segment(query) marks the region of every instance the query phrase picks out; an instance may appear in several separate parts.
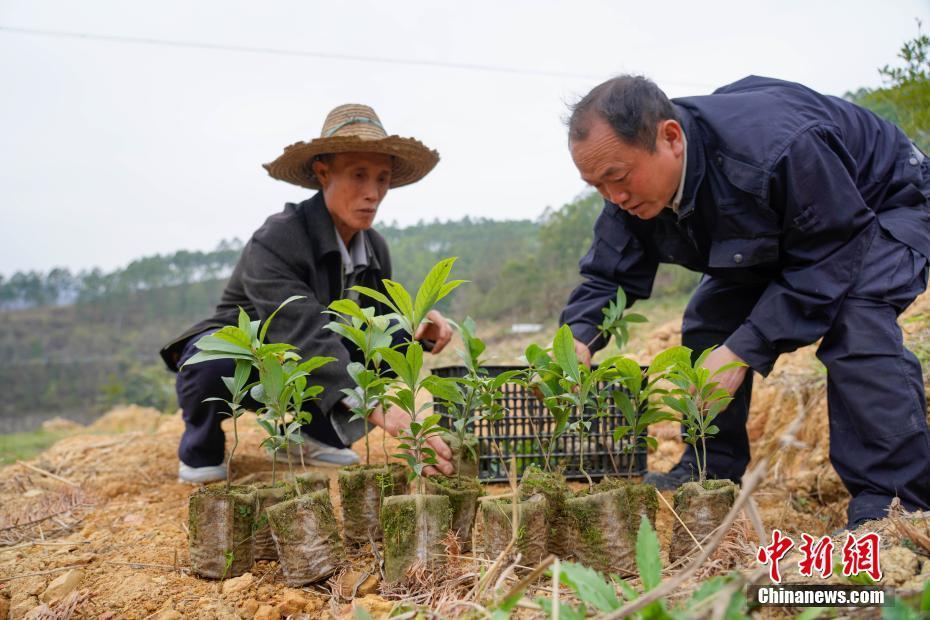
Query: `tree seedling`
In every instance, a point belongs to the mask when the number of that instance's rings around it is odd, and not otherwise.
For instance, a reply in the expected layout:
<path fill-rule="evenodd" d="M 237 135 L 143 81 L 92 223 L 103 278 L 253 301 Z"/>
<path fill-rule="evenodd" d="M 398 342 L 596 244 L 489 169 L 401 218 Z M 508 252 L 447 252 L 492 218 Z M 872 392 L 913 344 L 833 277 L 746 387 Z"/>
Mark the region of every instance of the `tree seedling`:
<path fill-rule="evenodd" d="M 624 437 L 629 437 L 628 441 L 623 443 L 621 450 L 628 455 L 627 475 L 632 476 L 635 463 L 634 455 L 640 446 L 650 449 L 656 449 L 658 441 L 647 433 L 649 425 L 662 421 L 677 419 L 657 403 L 655 397 L 665 395 L 668 391 L 658 387 L 659 382 L 664 378 L 665 369 L 662 365 L 668 361 L 668 356 L 664 353 L 659 355 L 644 376 L 642 367 L 634 360 L 624 357 L 612 358 L 604 362 L 615 367 L 614 385 L 624 388 L 611 390 L 613 401 L 623 417 L 624 424 L 616 426 L 613 431 L 614 442 L 620 443 Z"/>
<path fill-rule="evenodd" d="M 484 420 L 493 421 L 503 419 L 504 408 L 500 401 L 503 396 L 503 387 L 507 382 L 519 381 L 522 372 L 518 370 L 505 371 L 493 377 L 489 376 L 481 357 L 487 346 L 477 335 L 477 326 L 469 316 L 460 325 L 450 321 L 459 332 L 465 348 L 457 352 L 466 369 L 465 376 L 457 379 L 462 393 L 463 401 L 461 405 L 450 404 L 447 409 L 451 414 L 451 427 L 462 449 L 456 454 L 456 475 L 460 478 L 463 453 L 468 450 L 472 458 L 477 462 L 478 456 L 471 443 L 467 441 L 469 429 Z"/>
<path fill-rule="evenodd" d="M 233 378 L 224 378 L 224 383 L 234 397 L 229 403 L 234 421 L 234 434 L 238 437 L 235 421 L 242 413 L 241 403 L 247 389 L 252 398 L 263 405 L 257 413 L 259 423 L 269 436 L 262 443 L 271 447 L 272 453 L 291 442 L 300 444 L 304 441 L 299 427 L 310 422 L 311 414 L 303 409 L 304 403 L 318 396 L 324 388 L 308 384 L 308 377 L 312 371 L 334 360 L 334 358 L 317 356 L 302 362 L 293 345 L 285 343 L 265 343 L 267 332 L 275 315 L 288 304 L 303 297 L 293 295 L 280 304 L 265 321 L 254 320 L 240 307 L 237 325 L 224 327 L 214 333 L 199 339 L 194 345 L 200 350 L 187 361 L 185 365 L 223 359 L 233 359 L 237 365 Z M 252 369 L 258 370 L 259 381 L 246 385 Z M 293 470 L 288 451 L 288 465 L 293 475 Z M 275 473 L 273 458 L 273 481 Z M 232 450 L 226 466 L 232 457 Z"/>
<path fill-rule="evenodd" d="M 546 350 L 535 344 L 531 344 L 525 349 L 524 356 L 527 361 L 526 381 L 528 386 L 536 393 L 537 399 L 541 401 L 552 417 L 552 427 L 545 442 L 539 433 L 534 430 L 544 461 L 545 471 L 553 473 L 552 452 L 559 438 L 567 431 L 573 406 L 558 397 L 562 392 L 565 371 L 549 354 Z"/>
<path fill-rule="evenodd" d="M 418 289 L 415 298 L 399 283 L 389 279 L 382 279 L 387 294 L 364 286 L 355 286 L 351 289 L 383 304 L 393 311 L 385 317 L 397 322 L 409 337 L 405 354 L 387 346 L 373 349 L 388 365 L 398 378 L 390 384 L 400 386 L 395 392 L 384 396 L 384 401 L 398 407 L 410 416 L 410 425 L 399 434 L 401 448 L 408 452 L 395 455 L 407 462 L 411 469 L 410 479 L 418 478 L 417 491 L 423 493 L 423 469 L 437 463 L 435 451 L 427 445 L 428 439 L 441 431 L 439 413 L 418 420 L 420 412 L 433 405 L 429 402 L 417 408 L 416 399 L 421 390 L 425 389 L 442 401 L 461 405 L 462 396 L 455 379 L 438 377 L 431 375 L 421 380 L 419 376 L 423 365 L 423 347 L 413 339 L 417 330 L 434 306 L 465 281 L 461 280 L 446 281 L 456 259 L 452 257 L 441 260 L 431 268 Z"/>
<path fill-rule="evenodd" d="M 423 349 L 418 342 L 410 342 L 404 354 L 389 348 L 379 349 L 380 354 L 397 376 L 398 389 L 384 398 L 387 402 L 400 408 L 410 417 L 409 426 L 398 434 L 400 441 L 399 448 L 405 451 L 394 455 L 407 463 L 410 468 L 409 480 L 417 479 L 417 492 L 423 495 L 423 470 L 428 466 L 437 464 L 436 451 L 428 445 L 429 438 L 441 432 L 442 428 L 439 424 L 440 414 L 433 414 L 422 419 L 418 419 L 421 412 L 432 406 L 432 402 L 427 402 L 418 407 L 416 403 L 419 393 L 424 389 L 443 401 L 456 404 L 463 404 L 462 395 L 455 380 L 429 375 L 421 379 Z"/>
<path fill-rule="evenodd" d="M 545 401 L 554 403 L 556 408 L 564 415 L 564 410 L 577 412 L 577 420 L 566 425 L 566 430 L 575 432 L 579 438 L 579 469 L 588 481 L 589 489 L 593 489 L 593 480 L 584 468 L 585 438 L 591 427 L 592 418 L 601 417 L 607 410 L 609 391 L 600 386 L 611 383 L 616 370 L 612 364 L 603 364 L 592 370 L 578 360 L 574 345 L 574 338 L 568 325 L 563 325 L 557 333 L 553 341 L 553 353 L 555 364 L 560 371 L 558 380 L 559 390 Z M 593 416 L 587 417 L 588 411 L 593 411 Z"/>
<path fill-rule="evenodd" d="M 400 283 L 387 279 L 382 279 L 387 295 L 371 288 L 357 285 L 350 289 L 382 303 L 393 311 L 388 317 L 397 321 L 402 329 L 407 332 L 411 341 L 420 325 L 426 320 L 427 315 L 434 306 L 466 280 L 447 280 L 456 258 L 452 257 L 442 260 L 432 267 L 420 286 L 414 300 Z"/>
<path fill-rule="evenodd" d="M 370 447 L 368 435 L 368 423 L 369 417 L 379 404 L 383 404 L 390 380 L 382 375 L 384 369 L 379 349 L 391 347 L 392 341 L 392 334 L 402 327 L 399 323 L 384 316 L 376 316 L 374 307 L 362 308 L 353 300 L 341 299 L 331 303 L 327 312 L 336 316 L 339 320 L 328 323 L 325 327 L 352 342 L 363 355 L 364 363 L 352 362 L 347 365 L 346 371 L 355 383 L 357 387 L 342 390 L 350 402 L 355 403 L 351 408 L 352 419 L 362 419 L 365 431 L 365 443 L 366 465 L 370 465 Z"/>
<path fill-rule="evenodd" d="M 662 401 L 679 415 L 685 434 L 684 441 L 693 446 L 697 457 L 698 481 L 702 483 L 706 480 L 707 470 L 707 438 L 716 435 L 720 429 L 713 423 L 714 419 L 726 408 L 733 399 L 727 390 L 720 387 L 714 378 L 727 371 L 745 365 L 741 362 L 732 362 L 724 365 L 713 372 L 703 366 L 706 359 L 715 347 L 707 349 L 691 364 L 691 350 L 684 347 L 675 347 L 668 355 L 669 366 L 665 377 L 676 386 L 670 393 L 663 396 Z"/>
<path fill-rule="evenodd" d="M 627 298 L 623 289 L 618 287 L 615 299 L 610 301 L 606 307 L 602 309 L 604 317 L 598 328 L 598 335 L 586 344 L 589 349 L 599 337 L 605 339 L 613 336 L 618 349 L 623 350 L 629 340 L 629 327 L 631 323 L 643 323 L 648 322 L 647 318 L 639 313 L 626 313 Z"/>

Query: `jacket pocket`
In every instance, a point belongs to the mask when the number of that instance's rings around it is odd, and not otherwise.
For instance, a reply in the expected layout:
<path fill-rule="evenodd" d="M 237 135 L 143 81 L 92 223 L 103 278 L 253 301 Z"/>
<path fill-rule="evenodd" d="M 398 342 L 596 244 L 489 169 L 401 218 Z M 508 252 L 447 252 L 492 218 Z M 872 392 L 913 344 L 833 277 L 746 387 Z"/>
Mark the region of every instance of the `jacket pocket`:
<path fill-rule="evenodd" d="M 713 268 L 740 268 L 775 263 L 779 258 L 779 241 L 777 237 L 766 237 L 740 238 L 713 240 L 709 254 L 709 266 Z"/>

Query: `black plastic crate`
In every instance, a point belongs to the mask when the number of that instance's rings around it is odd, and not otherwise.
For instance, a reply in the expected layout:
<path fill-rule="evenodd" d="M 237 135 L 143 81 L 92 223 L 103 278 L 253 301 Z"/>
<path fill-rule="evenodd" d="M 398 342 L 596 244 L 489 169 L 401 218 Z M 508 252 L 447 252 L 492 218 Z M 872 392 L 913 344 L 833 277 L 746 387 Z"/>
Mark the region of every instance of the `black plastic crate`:
<path fill-rule="evenodd" d="M 516 456 L 516 471 L 518 479 L 528 465 L 535 464 L 544 467 L 545 457 L 536 438 L 540 437 L 545 445 L 553 430 L 554 420 L 542 403 L 522 386 L 514 383 L 508 383 L 503 386 L 504 397 L 500 400 L 505 410 L 503 419 L 496 421 L 481 420 L 475 429 L 471 423 L 468 428 L 478 438 L 479 452 L 479 479 L 490 482 L 506 481 L 511 456 Z M 624 424 L 622 414 L 611 402 L 606 415 L 596 419 L 586 416 L 591 422 L 591 427 L 585 438 L 584 469 L 594 480 L 606 475 L 627 476 L 631 458 L 633 459 L 632 475 L 642 475 L 646 470 L 646 448 L 640 444 L 633 453 L 624 453 L 622 449 L 630 443 L 630 436 L 621 437 L 619 441 L 614 441 L 613 428 Z M 580 445 L 577 434 L 566 433 L 557 439 L 551 457 L 553 469 L 562 468 L 567 479 L 585 479 L 579 467 Z M 468 370 L 463 366 L 448 366 L 432 369 L 432 373 L 440 377 L 464 377 Z M 519 366 L 483 366 L 491 377 L 506 371 L 524 369 Z M 442 415 L 441 424 L 449 429 L 453 418 L 442 405 L 437 403 L 436 411 Z M 495 440 L 500 449 L 500 454 L 491 446 Z M 570 417 L 570 422 L 578 420 L 576 411 Z"/>

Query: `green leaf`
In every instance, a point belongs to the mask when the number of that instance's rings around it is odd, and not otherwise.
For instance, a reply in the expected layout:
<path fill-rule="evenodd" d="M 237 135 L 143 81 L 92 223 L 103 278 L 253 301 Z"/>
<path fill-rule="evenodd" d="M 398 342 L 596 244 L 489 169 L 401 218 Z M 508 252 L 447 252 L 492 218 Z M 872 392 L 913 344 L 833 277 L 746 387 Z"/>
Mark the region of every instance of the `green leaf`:
<path fill-rule="evenodd" d="M 584 605 L 580 605 L 576 608 L 559 600 L 559 616 L 560 620 L 585 620 L 588 616 Z M 551 598 L 538 597 L 534 600 L 542 607 L 546 618 L 554 618 L 554 612 Z M 491 617 L 496 620 L 510 617 L 509 613 L 501 616 L 495 615 Z"/>
<path fill-rule="evenodd" d="M 302 395 L 305 400 L 313 399 L 317 396 L 324 391 L 324 387 L 319 385 L 313 385 L 308 387 L 304 390 Z"/>
<path fill-rule="evenodd" d="M 491 379 L 488 385 L 491 391 L 497 391 L 505 384 L 519 377 L 523 372 L 519 370 L 510 370 L 503 372 Z"/>
<path fill-rule="evenodd" d="M 422 420 L 422 424 L 424 429 L 429 429 L 437 425 L 441 419 L 441 414 L 434 414 L 427 417 Z"/>
<path fill-rule="evenodd" d="M 256 356 L 262 358 L 271 355 L 278 355 L 297 349 L 294 346 L 286 343 L 271 343 L 262 345 L 256 350 Z"/>
<path fill-rule="evenodd" d="M 576 384 L 581 384 L 581 377 L 578 358 L 575 350 L 574 341 L 574 337 L 569 326 L 566 324 L 559 329 L 553 341 L 553 354 L 557 362 L 565 374 L 573 379 Z"/>
<path fill-rule="evenodd" d="M 287 298 L 273 311 L 263 323 L 259 333 L 259 342 L 264 343 L 266 334 L 271 322 L 278 312 L 287 305 L 294 301 L 307 298 L 304 296 L 296 295 Z"/>
<path fill-rule="evenodd" d="M 552 361 L 547 352 L 534 342 L 525 349 L 524 356 L 530 365 L 537 368 L 544 368 L 551 364 Z"/>
<path fill-rule="evenodd" d="M 636 563 L 645 592 L 658 586 L 661 581 L 661 573 L 662 569 L 659 542 L 657 537 L 648 519 L 643 514 L 636 542 Z"/>
<path fill-rule="evenodd" d="M 452 257 L 441 260 L 432 267 L 424 279 L 417 292 L 411 315 L 419 322 L 439 300 L 442 289 L 456 259 Z"/>
<path fill-rule="evenodd" d="M 268 357 L 263 360 L 262 373 L 261 381 L 266 397 L 273 401 L 278 399 L 284 386 L 284 372 L 280 363 L 274 357 Z"/>
<path fill-rule="evenodd" d="M 241 392 L 247 383 L 252 371 L 252 364 L 245 360 L 236 360 L 234 372 L 234 384 L 236 393 Z"/>
<path fill-rule="evenodd" d="M 641 416 L 638 424 L 644 427 L 663 421 L 669 421 L 677 419 L 672 415 L 665 411 L 653 409 L 648 411 Z"/>
<path fill-rule="evenodd" d="M 633 380 L 634 385 L 625 382 L 626 387 L 636 387 L 634 391 L 638 392 L 642 383 L 643 373 L 640 364 L 633 360 L 625 357 L 611 358 L 612 364 L 623 378 Z"/>
<path fill-rule="evenodd" d="M 246 351 L 251 351 L 251 341 L 248 331 L 242 331 L 240 328 L 232 326 L 226 326 L 210 335 L 205 337 L 211 340 L 218 339 L 234 345 Z"/>
<path fill-rule="evenodd" d="M 194 346 L 201 351 L 208 352 L 222 352 L 243 355 L 251 355 L 251 349 L 248 345 L 244 346 L 231 342 L 227 339 L 219 338 L 215 334 L 202 337 L 194 343 Z"/>
<path fill-rule="evenodd" d="M 358 319 L 360 322 L 367 323 L 367 317 L 360 307 L 354 300 L 348 299 L 337 299 L 329 304 L 328 308 L 333 311 L 343 315 Z"/>
<path fill-rule="evenodd" d="M 409 384 L 412 388 L 416 384 L 423 366 L 423 349 L 420 343 L 414 341 L 407 345 L 406 354 L 406 359 L 409 366 L 409 370 L 411 377 Z"/>
<path fill-rule="evenodd" d="M 718 347 L 712 346 L 703 351 L 695 361 L 694 360 L 693 366 L 694 368 L 705 367 L 706 358 Z"/>
<path fill-rule="evenodd" d="M 349 290 L 355 291 L 360 293 L 379 302 L 392 309 L 394 312 L 401 313 L 399 308 L 386 296 L 382 293 L 374 289 L 364 286 L 356 285 L 349 288 Z"/>
<path fill-rule="evenodd" d="M 251 362 L 253 356 L 233 353 L 215 352 L 202 351 L 197 353 L 196 353 L 183 364 L 182 368 L 187 366 L 208 361 L 228 359 L 241 360 Z"/>
<path fill-rule="evenodd" d="M 620 608 L 621 602 L 618 598 L 612 584 L 600 573 L 583 565 L 570 562 L 561 562 L 559 578 L 562 583 L 570 587 L 578 596 L 584 602 L 592 605 L 602 612 L 607 613 Z"/>
<path fill-rule="evenodd" d="M 388 294 L 394 302 L 394 306 L 398 309 L 400 314 L 404 316 L 410 323 L 415 330 L 417 326 L 414 322 L 414 311 L 413 302 L 409 294 L 401 284 L 389 279 L 384 279 L 382 282 Z"/>
<path fill-rule="evenodd" d="M 410 367 L 405 356 L 396 350 L 389 348 L 379 348 L 377 351 L 395 374 L 408 385 L 413 385 L 416 381 L 416 377 L 411 377 Z"/>
<path fill-rule="evenodd" d="M 613 433 L 614 441 L 619 442 L 625 435 L 629 434 L 632 429 L 632 426 L 618 426 L 614 428 Z"/>
<path fill-rule="evenodd" d="M 326 324 L 325 328 L 352 342 L 355 347 L 361 351 L 365 351 L 367 344 L 366 333 L 361 329 L 357 327 L 343 323 L 334 321 Z"/>
<path fill-rule="evenodd" d="M 683 346 L 674 346 L 656 355 L 649 367 L 646 373 L 650 376 L 665 372 L 670 368 L 678 366 L 690 366 L 691 356 L 691 350 Z"/>
<path fill-rule="evenodd" d="M 688 413 L 687 406 L 682 402 L 678 399 L 671 396 L 662 396 L 662 401 L 669 407 L 683 416 L 681 417 L 687 417 Z"/>
<path fill-rule="evenodd" d="M 302 372 L 310 373 L 332 362 L 337 361 L 335 357 L 315 356 L 299 364 L 295 369 Z"/>
<path fill-rule="evenodd" d="M 433 375 L 425 377 L 422 383 L 422 387 L 428 391 L 435 397 L 442 400 L 458 404 L 464 404 L 464 398 L 455 380 L 446 379 Z"/>
<path fill-rule="evenodd" d="M 249 316 L 241 306 L 237 308 L 239 310 L 237 319 L 238 323 L 238 329 L 244 333 L 249 335 L 249 345 L 251 345 L 251 320 Z"/>
<path fill-rule="evenodd" d="M 748 366 L 747 364 L 737 361 L 733 361 L 725 364 L 721 366 L 711 374 L 711 377 L 715 377 L 728 371 L 738 368 L 743 368 Z"/>

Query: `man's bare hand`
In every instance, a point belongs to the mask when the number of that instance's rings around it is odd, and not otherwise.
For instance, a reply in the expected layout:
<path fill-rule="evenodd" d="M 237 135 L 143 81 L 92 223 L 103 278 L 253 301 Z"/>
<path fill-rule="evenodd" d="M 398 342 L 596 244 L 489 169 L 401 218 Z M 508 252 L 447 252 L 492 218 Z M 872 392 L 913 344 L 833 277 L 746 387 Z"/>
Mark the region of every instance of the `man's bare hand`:
<path fill-rule="evenodd" d="M 391 406 L 386 413 L 379 406 L 369 417 L 369 421 L 382 429 L 391 436 L 396 437 L 403 431 L 409 432 L 411 419 L 408 413 L 396 406 Z M 437 435 L 433 435 L 427 438 L 427 443 L 436 453 L 437 466 L 425 467 L 424 472 L 428 477 L 441 473 L 447 476 L 454 474 L 455 469 L 452 463 L 453 454 L 448 445 Z M 418 415 L 418 420 L 428 417 L 426 411 Z"/>
<path fill-rule="evenodd" d="M 704 363 L 704 367 L 713 372 L 725 365 L 734 362 L 746 363 L 743 360 L 723 344 L 709 354 Z M 716 376 L 712 380 L 718 382 L 720 386 L 728 391 L 732 395 L 737 391 L 744 381 L 748 368 L 747 366 L 740 366 L 728 370 Z"/>
<path fill-rule="evenodd" d="M 414 340 L 420 341 L 425 340 L 429 340 L 434 343 L 431 353 L 436 354 L 440 353 L 451 340 L 453 332 L 451 327 L 443 315 L 438 310 L 432 310 L 426 314 L 427 322 L 421 323 L 414 335 Z"/>
<path fill-rule="evenodd" d="M 579 361 L 589 368 L 591 365 L 592 354 L 588 346 L 580 341 L 576 339 L 574 341 L 575 351 Z"/>

